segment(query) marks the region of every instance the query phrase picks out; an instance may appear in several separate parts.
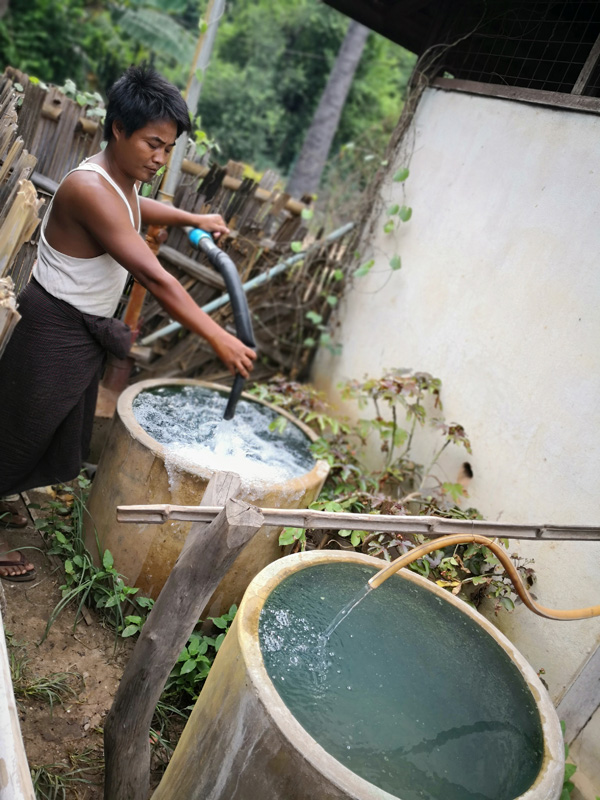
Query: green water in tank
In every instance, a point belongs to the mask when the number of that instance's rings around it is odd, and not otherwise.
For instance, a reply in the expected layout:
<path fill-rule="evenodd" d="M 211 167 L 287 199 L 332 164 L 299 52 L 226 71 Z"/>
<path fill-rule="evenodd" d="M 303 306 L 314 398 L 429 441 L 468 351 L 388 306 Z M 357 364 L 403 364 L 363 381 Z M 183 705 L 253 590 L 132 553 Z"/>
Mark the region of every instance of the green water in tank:
<path fill-rule="evenodd" d="M 534 699 L 519 670 L 495 640 L 463 612 L 426 589 L 396 575 L 366 595 L 325 642 L 321 636 L 341 608 L 357 594 L 376 570 L 360 565 L 346 563 L 309 566 L 294 573 L 279 584 L 268 597 L 260 616 L 260 644 L 267 672 L 285 704 L 308 733 L 334 757 L 358 775 L 402 800 L 513 800 L 531 787 L 540 770 L 543 757 L 543 733 Z"/>

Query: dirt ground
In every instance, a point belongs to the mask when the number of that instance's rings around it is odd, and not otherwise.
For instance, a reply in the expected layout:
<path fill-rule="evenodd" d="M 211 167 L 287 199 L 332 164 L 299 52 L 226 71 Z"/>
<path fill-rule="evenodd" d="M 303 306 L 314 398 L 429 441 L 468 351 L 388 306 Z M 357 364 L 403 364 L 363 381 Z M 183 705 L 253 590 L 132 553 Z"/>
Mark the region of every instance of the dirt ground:
<path fill-rule="evenodd" d="M 82 620 L 74 629 L 75 609 L 71 607 L 64 610 L 53 625 L 46 639 L 41 643 L 51 612 L 61 597 L 59 587 L 63 581 L 62 573 L 45 556 L 43 540 L 32 522 L 26 529 L 5 531 L 11 547 L 27 547 L 28 558 L 36 565 L 37 578 L 31 583 L 14 583 L 2 580 L 6 604 L 3 614 L 5 630 L 9 639 L 9 654 L 25 668 L 25 684 L 36 678 L 60 672 L 73 672 L 68 681 L 78 694 L 64 701 L 64 707 L 56 702 L 53 709 L 43 700 L 19 699 L 21 731 L 31 769 L 47 764 L 50 772 L 72 772 L 78 769 L 90 769 L 87 773 L 76 773 L 76 777 L 92 781 L 97 785 L 67 781 L 67 797 L 94 800 L 102 797 L 102 727 L 104 718 L 109 709 L 132 645 L 129 641 L 115 638 L 114 632 L 104 628 L 92 613 L 90 626 Z M 49 499 L 48 495 L 29 492 L 29 500 L 43 506 Z"/>

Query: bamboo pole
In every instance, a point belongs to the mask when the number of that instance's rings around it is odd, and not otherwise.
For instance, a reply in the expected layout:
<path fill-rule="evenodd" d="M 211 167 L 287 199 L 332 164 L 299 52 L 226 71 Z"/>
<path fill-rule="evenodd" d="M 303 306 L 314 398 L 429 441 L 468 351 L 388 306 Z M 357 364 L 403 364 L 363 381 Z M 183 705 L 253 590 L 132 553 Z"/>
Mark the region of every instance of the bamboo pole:
<path fill-rule="evenodd" d="M 518 524 L 480 520 L 465 520 L 428 516 L 412 516 L 365 514 L 320 511 L 301 509 L 284 509 L 260 508 L 266 525 L 307 529 L 354 530 L 395 533 L 416 534 L 433 537 L 469 532 L 491 537 L 541 541 L 557 540 L 586 541 L 600 541 L 600 526 L 562 526 L 547 524 Z M 156 505 L 117 506 L 117 522 L 148 524 L 161 524 L 170 520 L 210 522 L 222 511 L 221 507 L 158 504 Z"/>

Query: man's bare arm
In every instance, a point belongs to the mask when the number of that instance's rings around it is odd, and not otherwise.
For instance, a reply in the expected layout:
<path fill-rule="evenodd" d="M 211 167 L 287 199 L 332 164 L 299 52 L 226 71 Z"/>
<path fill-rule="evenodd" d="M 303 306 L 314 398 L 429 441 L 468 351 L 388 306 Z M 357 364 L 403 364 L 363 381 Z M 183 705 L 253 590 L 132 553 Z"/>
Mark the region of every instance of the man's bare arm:
<path fill-rule="evenodd" d="M 152 293 L 171 317 L 190 330 L 206 339 L 220 358 L 232 373 L 237 372 L 247 378 L 252 367 L 256 354 L 236 337 L 228 333 L 200 308 L 175 278 L 165 270 L 132 226 L 122 200 L 108 187 L 99 186 L 92 194 L 87 187 L 76 188 L 71 192 L 70 205 L 79 222 L 102 247 L 137 279 L 142 286 Z"/>
<path fill-rule="evenodd" d="M 140 198 L 140 205 L 142 220 L 145 224 L 172 226 L 188 226 L 202 229 L 213 234 L 217 237 L 223 234 L 228 234 L 229 230 L 220 214 L 198 215 L 149 198 Z"/>

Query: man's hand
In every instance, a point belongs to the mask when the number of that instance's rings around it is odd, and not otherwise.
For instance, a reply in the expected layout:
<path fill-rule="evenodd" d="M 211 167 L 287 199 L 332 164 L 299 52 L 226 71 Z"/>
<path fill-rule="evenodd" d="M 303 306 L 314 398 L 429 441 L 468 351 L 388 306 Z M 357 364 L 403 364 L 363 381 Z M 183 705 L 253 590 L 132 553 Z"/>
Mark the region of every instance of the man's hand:
<path fill-rule="evenodd" d="M 226 235 L 230 233 L 229 229 L 226 225 L 221 215 L 217 214 L 208 214 L 204 215 L 193 215 L 193 221 L 192 226 L 213 234 L 214 238 L 217 239 L 222 235 Z"/>
<path fill-rule="evenodd" d="M 250 373 L 254 366 L 254 361 L 256 357 L 255 351 L 243 344 L 243 342 L 220 327 L 215 335 L 210 338 L 209 342 L 217 355 L 229 370 L 232 374 L 239 373 L 246 379 L 248 378 Z"/>

